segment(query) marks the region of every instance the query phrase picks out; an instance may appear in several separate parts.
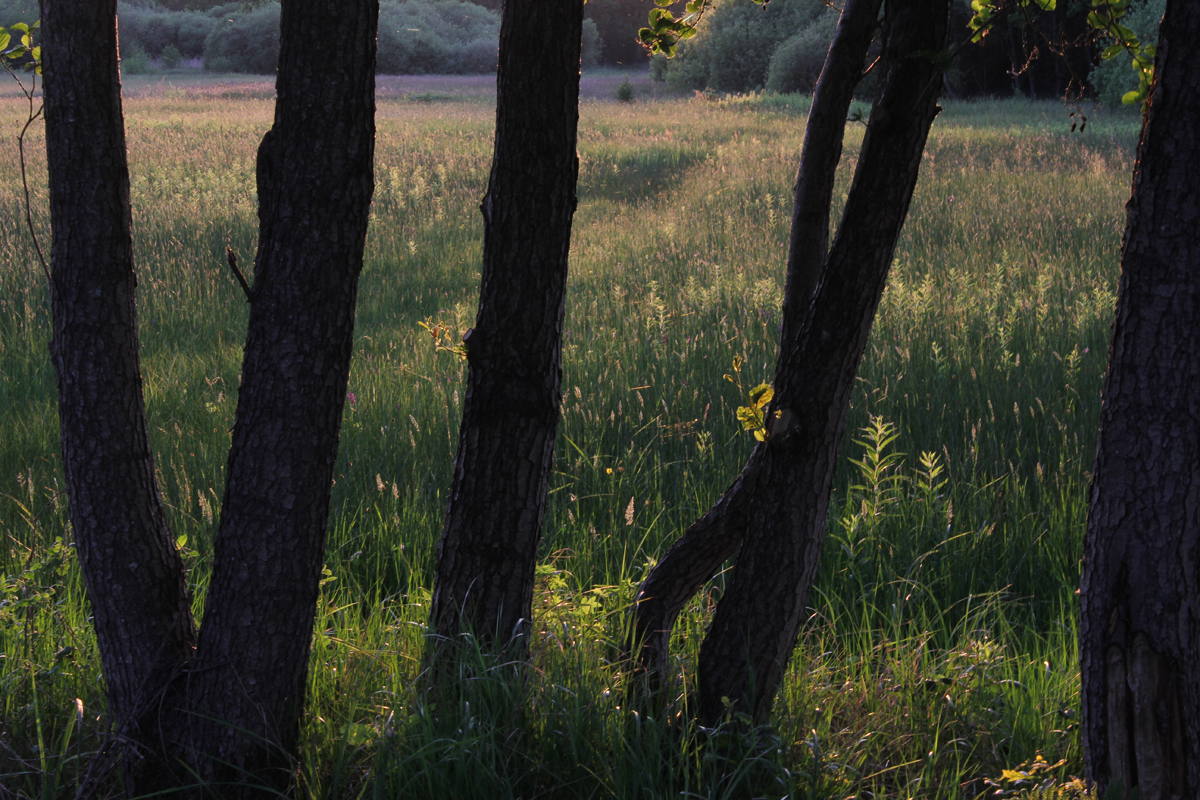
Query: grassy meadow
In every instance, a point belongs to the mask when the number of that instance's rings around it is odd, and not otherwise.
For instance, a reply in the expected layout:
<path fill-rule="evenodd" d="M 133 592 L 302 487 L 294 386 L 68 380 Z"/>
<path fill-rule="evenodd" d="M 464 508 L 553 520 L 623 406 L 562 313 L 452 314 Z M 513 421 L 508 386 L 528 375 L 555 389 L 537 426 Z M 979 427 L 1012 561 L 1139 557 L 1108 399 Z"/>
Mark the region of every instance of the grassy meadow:
<path fill-rule="evenodd" d="M 1089 475 L 1138 119 L 1094 112 L 1085 132 L 1070 133 L 1069 109 L 1053 102 L 948 103 L 936 124 L 855 394 L 812 608 L 767 729 L 748 737 L 678 725 L 706 621 L 724 586 L 722 574 L 685 611 L 676 636 L 677 674 L 667 703 L 653 712 L 632 708 L 614 660 L 628 603 L 647 567 L 733 480 L 754 443 L 735 421 L 734 358 L 747 387 L 772 377 L 794 176 L 806 120 L 804 98 L 586 100 L 580 113 L 580 186 L 567 310 L 561 426 L 541 554 L 531 668 L 521 680 L 506 666 L 464 666 L 461 696 L 432 701 L 417 681 L 436 546 L 455 448 L 465 369 L 421 324 L 455 340 L 474 318 L 494 106 L 488 92 L 447 83 L 380 89 L 374 202 L 311 667 L 296 794 L 308 798 L 402 797 L 559 798 L 965 798 L 1081 776 L 1076 630 L 1078 578 Z M 161 489 L 201 613 L 236 397 L 247 306 L 223 262 L 226 242 L 250 265 L 256 244 L 255 147 L 272 120 L 272 86 L 258 81 L 129 81 L 125 107 L 138 273 L 144 385 Z M 11 91 L 0 102 L 0 615 L 0 799 L 118 793 L 107 745 L 102 679 L 69 527 L 58 443 L 46 283 L 24 227 L 15 139 L 24 111 Z M 34 219 L 48 253 L 44 152 L 38 125 L 30 139 Z M 839 188 L 844 197 L 864 126 L 850 124 Z"/>

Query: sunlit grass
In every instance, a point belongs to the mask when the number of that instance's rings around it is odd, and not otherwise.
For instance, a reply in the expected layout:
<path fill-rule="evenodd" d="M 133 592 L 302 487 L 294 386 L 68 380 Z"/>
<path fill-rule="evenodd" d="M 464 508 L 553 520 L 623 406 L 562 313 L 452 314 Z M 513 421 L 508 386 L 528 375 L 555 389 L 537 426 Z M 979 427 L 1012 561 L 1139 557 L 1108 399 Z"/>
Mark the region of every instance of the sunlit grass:
<path fill-rule="evenodd" d="M 659 796 L 966 797 L 984 791 L 984 779 L 1043 753 L 1059 777 L 1080 772 L 1074 595 L 1121 230 L 1136 132 L 1126 118 L 1095 119 L 1072 135 L 1066 107 L 1052 103 L 949 104 L 936 124 L 856 391 L 811 615 L 777 701 L 773 729 L 752 740 L 680 727 L 700 639 L 724 577 L 700 594 L 680 619 L 674 692 L 657 710 L 635 709 L 615 664 L 626 605 L 649 564 L 735 477 L 753 442 L 733 420 L 738 390 L 723 378 L 737 355 L 751 383 L 772 376 L 794 175 L 803 133 L 805 103 L 764 97 L 582 106 L 579 206 L 575 219 L 565 341 L 562 419 L 542 550 L 532 662 L 522 677 L 481 657 L 458 698 L 430 699 L 418 683 L 422 633 L 462 399 L 464 367 L 417 323 L 464 331 L 474 319 L 493 109 L 487 97 L 420 103 L 398 94 L 379 101 L 376 188 L 326 556 L 330 572 L 318 611 L 299 781 L 305 795 L 638 797 Z M 125 99 L 147 405 L 161 488 L 201 609 L 223 482 L 247 307 L 223 260 L 227 242 L 250 271 L 255 244 L 254 151 L 272 116 L 269 87 L 141 87 Z M 70 540 L 59 455 L 45 283 L 23 230 L 14 147 L 1 147 L 0 196 L 0 574 L 0 784 L 18 795 L 65 796 L 100 744 L 104 704 L 87 607 Z M 36 222 L 48 242 L 40 132 L 30 144 Z M 844 197 L 863 126 L 851 125 L 838 192 Z M 0 122 L 15 132 L 20 107 L 3 99 Z"/>

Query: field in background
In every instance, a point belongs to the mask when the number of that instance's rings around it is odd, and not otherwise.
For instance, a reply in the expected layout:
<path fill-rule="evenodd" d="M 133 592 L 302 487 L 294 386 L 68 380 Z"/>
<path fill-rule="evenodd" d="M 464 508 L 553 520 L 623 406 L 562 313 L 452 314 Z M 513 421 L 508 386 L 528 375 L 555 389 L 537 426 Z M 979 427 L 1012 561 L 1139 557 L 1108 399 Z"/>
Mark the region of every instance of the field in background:
<path fill-rule="evenodd" d="M 855 394 L 812 611 L 777 703 L 773 728 L 747 740 L 718 731 L 682 733 L 677 724 L 707 617 L 725 582 L 720 575 L 680 619 L 676 698 L 649 716 L 630 709 L 613 659 L 632 589 L 660 553 L 734 478 L 754 442 L 735 422 L 734 358 L 748 387 L 772 376 L 794 175 L 803 133 L 804 99 L 760 97 L 616 104 L 597 88 L 581 109 L 580 188 L 566 320 L 562 420 L 542 551 L 532 669 L 524 682 L 482 663 L 457 698 L 432 702 L 417 687 L 423 621 L 460 414 L 463 367 L 419 322 L 454 340 L 472 324 L 483 230 L 478 212 L 491 158 L 492 92 L 465 79 L 383 79 L 380 93 L 374 218 L 370 231 L 312 667 L 299 782 L 306 796 L 602 797 L 668 796 L 969 797 L 1041 753 L 1051 766 L 1036 778 L 1080 775 L 1075 597 L 1090 469 L 1137 119 L 1093 113 L 1085 133 L 1069 133 L 1068 108 L 1050 102 L 949 103 L 938 119 Z M 247 306 L 222 262 L 226 242 L 250 265 L 256 241 L 253 154 L 272 117 L 271 85 L 262 81 L 127 81 L 126 120 L 131 169 L 145 389 L 161 487 L 201 610 L 234 410 Z M 20 106 L 0 99 L 0 177 L 0 628 L 0 786 L 18 796 L 73 794 L 105 732 L 98 661 L 68 527 L 58 447 L 45 282 L 23 226 L 15 142 Z M 43 146 L 38 132 L 31 143 L 35 220 L 48 253 Z M 838 192 L 844 197 L 863 128 L 851 124 Z"/>

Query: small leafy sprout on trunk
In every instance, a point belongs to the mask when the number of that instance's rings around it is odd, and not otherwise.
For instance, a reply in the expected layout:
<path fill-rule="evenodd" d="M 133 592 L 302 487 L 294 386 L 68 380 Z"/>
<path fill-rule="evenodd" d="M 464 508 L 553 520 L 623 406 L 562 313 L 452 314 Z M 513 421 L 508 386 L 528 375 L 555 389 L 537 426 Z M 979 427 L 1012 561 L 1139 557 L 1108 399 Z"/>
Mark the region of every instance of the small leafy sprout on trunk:
<path fill-rule="evenodd" d="M 736 417 L 746 431 L 752 432 L 757 441 L 766 441 L 771 434 L 771 429 L 767 426 L 766 410 L 774 395 L 774 390 L 769 383 L 761 383 L 747 392 L 742 385 L 740 374 L 743 359 L 739 356 L 735 356 L 732 363 L 734 375 L 725 374 L 724 378 L 738 387 L 739 393 L 746 396 L 749 404 L 745 406 L 739 406 L 736 411 Z M 778 417 L 781 413 L 777 411 L 774 416 Z"/>

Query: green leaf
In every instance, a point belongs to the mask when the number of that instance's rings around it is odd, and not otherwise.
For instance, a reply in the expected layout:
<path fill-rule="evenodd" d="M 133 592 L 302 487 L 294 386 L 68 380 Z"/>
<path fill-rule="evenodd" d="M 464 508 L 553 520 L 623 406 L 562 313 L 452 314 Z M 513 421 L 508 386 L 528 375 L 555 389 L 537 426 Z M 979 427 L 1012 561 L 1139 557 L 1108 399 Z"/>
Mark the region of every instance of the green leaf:
<path fill-rule="evenodd" d="M 39 63 L 41 62 L 41 45 L 36 47 L 32 48 L 31 53 L 33 60 Z"/>
<path fill-rule="evenodd" d="M 11 35 L 0 27 L 0 52 L 3 52 L 8 46 L 11 40 Z"/>
<path fill-rule="evenodd" d="M 1118 55 L 1124 51 L 1124 46 L 1120 43 L 1115 43 L 1106 48 L 1101 55 L 1102 60 L 1108 60 Z"/>
<path fill-rule="evenodd" d="M 15 31 L 19 30 L 25 33 L 28 33 L 30 29 L 26 23 L 21 22 L 17 22 L 11 26 L 11 30 Z"/>
<path fill-rule="evenodd" d="M 186 544 L 188 540 L 187 534 L 182 534 L 175 539 L 175 545 L 177 549 L 182 549 Z"/>
<path fill-rule="evenodd" d="M 774 394 L 773 389 L 769 383 L 762 383 L 749 391 L 748 395 L 752 404 L 756 409 L 760 409 L 770 402 Z"/>
<path fill-rule="evenodd" d="M 1142 99 L 1142 93 L 1137 90 L 1131 90 L 1123 95 L 1122 100 L 1122 104 L 1131 105 L 1136 103 Z"/>

